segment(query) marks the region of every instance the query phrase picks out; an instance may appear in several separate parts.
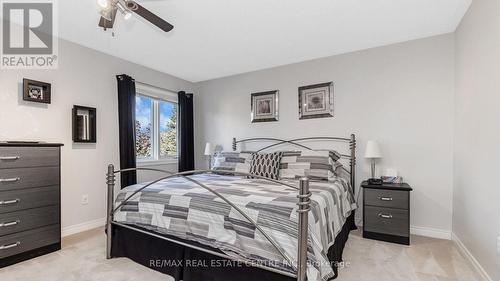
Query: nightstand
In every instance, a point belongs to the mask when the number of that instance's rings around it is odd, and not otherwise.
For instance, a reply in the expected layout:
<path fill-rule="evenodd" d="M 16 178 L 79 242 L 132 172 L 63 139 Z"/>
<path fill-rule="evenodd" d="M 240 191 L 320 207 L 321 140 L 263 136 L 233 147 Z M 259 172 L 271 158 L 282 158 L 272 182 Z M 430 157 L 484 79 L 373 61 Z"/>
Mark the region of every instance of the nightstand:
<path fill-rule="evenodd" d="M 407 184 L 393 184 L 369 185 L 366 181 L 362 183 L 363 191 L 363 237 L 366 238 L 407 245 L 410 245 L 410 194 L 413 189 Z"/>

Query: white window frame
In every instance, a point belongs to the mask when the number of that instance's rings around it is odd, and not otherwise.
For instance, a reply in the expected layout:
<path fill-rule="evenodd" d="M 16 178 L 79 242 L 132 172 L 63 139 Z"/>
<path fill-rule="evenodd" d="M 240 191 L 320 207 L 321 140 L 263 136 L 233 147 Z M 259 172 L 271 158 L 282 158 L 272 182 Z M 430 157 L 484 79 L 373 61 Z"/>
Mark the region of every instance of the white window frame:
<path fill-rule="evenodd" d="M 159 110 L 160 102 L 166 102 L 178 104 L 178 96 L 174 92 L 143 84 L 136 83 L 136 95 L 151 99 L 152 103 L 151 117 L 152 123 L 152 134 L 151 139 L 152 155 L 148 158 L 136 158 L 136 162 L 141 166 L 153 166 L 165 164 L 174 164 L 178 163 L 178 155 L 164 157 L 160 157 L 160 138 L 159 129 L 160 117 Z M 176 139 L 178 139 L 178 129 L 177 132 Z"/>

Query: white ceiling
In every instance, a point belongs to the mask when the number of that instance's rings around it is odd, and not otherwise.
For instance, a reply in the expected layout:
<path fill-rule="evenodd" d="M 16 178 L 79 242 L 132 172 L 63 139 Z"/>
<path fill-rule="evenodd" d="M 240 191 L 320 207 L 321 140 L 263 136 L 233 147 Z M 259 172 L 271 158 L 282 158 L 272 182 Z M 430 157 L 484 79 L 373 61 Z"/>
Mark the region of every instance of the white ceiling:
<path fill-rule="evenodd" d="M 105 32 L 97 27 L 99 16 L 96 0 L 59 0 L 59 29 L 60 37 L 97 50 L 191 81 L 196 82 L 338 54 L 446 33 L 454 31 L 470 4 L 471 0 L 148 0 L 136 1 L 176 26 L 172 32 L 164 33 L 136 16 L 127 22 L 119 15 L 114 31 L 114 39 L 109 31 Z"/>

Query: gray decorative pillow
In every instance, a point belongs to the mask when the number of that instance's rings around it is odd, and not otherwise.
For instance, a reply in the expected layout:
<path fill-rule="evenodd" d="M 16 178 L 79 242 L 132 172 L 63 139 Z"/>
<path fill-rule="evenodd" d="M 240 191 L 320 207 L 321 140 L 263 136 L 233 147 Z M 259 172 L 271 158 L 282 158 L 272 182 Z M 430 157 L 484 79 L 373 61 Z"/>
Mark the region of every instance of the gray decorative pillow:
<path fill-rule="evenodd" d="M 312 151 L 306 150 L 304 151 L 294 151 L 284 152 L 280 167 L 280 178 L 287 179 L 297 179 L 306 176 L 313 180 L 327 181 L 332 177 L 336 176 L 335 172 L 341 165 L 338 161 L 341 157 L 339 153 L 335 151 Z"/>
<path fill-rule="evenodd" d="M 215 157 L 212 169 L 216 171 L 239 172 L 245 173 L 249 173 L 251 164 L 252 156 L 252 152 L 218 152 Z"/>
<path fill-rule="evenodd" d="M 273 153 L 262 153 L 264 154 L 255 153 L 252 155 L 252 159 L 250 171 L 250 174 L 261 176 L 272 179 L 279 179 L 279 173 L 280 163 L 284 152 L 275 152 Z"/>

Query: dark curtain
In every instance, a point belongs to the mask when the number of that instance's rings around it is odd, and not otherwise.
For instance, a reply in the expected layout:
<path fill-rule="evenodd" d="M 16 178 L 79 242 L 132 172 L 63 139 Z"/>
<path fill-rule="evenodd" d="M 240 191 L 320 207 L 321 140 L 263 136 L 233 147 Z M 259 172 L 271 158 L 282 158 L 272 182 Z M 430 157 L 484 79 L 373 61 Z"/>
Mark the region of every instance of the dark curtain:
<path fill-rule="evenodd" d="M 135 99 L 136 91 L 134 79 L 129 76 L 123 74 L 117 76 L 118 88 L 118 98 L 119 120 L 119 131 L 120 165 L 120 169 L 132 168 L 136 168 L 135 134 Z M 121 173 L 121 188 L 138 183 L 137 182 L 137 174 L 136 171 Z"/>
<path fill-rule="evenodd" d="M 193 100 L 193 94 L 187 94 L 183 91 L 178 93 L 178 130 L 179 166 L 179 172 L 194 170 L 194 135 Z"/>

